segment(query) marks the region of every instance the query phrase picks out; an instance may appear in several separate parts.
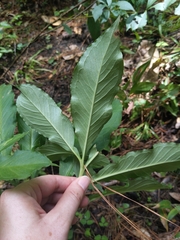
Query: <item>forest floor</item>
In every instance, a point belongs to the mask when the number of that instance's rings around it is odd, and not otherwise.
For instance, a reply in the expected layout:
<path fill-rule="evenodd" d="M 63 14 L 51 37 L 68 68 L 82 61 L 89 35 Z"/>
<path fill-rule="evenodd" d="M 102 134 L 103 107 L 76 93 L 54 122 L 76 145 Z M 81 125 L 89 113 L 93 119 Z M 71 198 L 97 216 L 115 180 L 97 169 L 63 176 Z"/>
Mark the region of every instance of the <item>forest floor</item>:
<path fill-rule="evenodd" d="M 54 25 L 50 23 L 53 21 L 53 12 L 50 8 L 42 10 L 41 8 L 32 4 L 28 7 L 24 9 L 12 4 L 11 6 L 2 1 L 0 4 L 0 22 L 5 21 L 10 21 L 14 16 L 19 16 L 19 23 L 20 27 L 17 27 L 18 41 L 15 45 L 19 43 L 30 43 L 23 53 L 17 52 L 16 56 L 4 57 L 0 58 L 0 84 L 5 83 L 14 83 L 14 81 L 19 83 L 28 82 L 40 87 L 52 97 L 56 103 L 61 103 L 62 110 L 68 114 L 70 101 L 70 85 L 74 68 L 85 50 L 90 45 L 92 41 L 86 25 L 86 21 L 85 17 L 80 16 L 69 22 L 67 32 L 60 24 Z M 163 200 L 169 200 L 173 204 L 179 204 L 180 200 L 180 183 L 177 174 L 169 173 L 164 176 L 158 173 L 153 174 L 162 182 L 172 184 L 173 188 L 166 190 L 161 190 L 150 192 L 136 192 L 128 193 L 123 196 L 115 195 L 108 197 L 109 202 L 114 206 L 121 209 L 123 213 L 136 227 L 136 229 L 131 226 L 126 219 L 116 214 L 113 209 L 109 206 L 101 199 L 90 203 L 88 208 L 81 212 L 86 220 L 93 220 L 89 225 L 79 220 L 73 227 L 71 231 L 74 235 L 68 239 L 94 239 L 96 235 L 105 236 L 110 240 L 134 240 L 138 239 L 169 240 L 174 239 L 174 235 L 179 232 L 180 216 L 179 214 L 169 223 L 147 209 L 149 208 L 158 213 L 158 203 Z M 161 142 L 171 142 L 178 141 L 179 137 L 179 131 L 175 129 L 176 118 L 171 115 L 164 115 L 162 125 L 161 113 L 152 121 L 151 126 L 158 138 L 151 136 L 147 141 L 141 140 L 137 141 L 133 135 L 126 133 L 122 134 L 121 144 L 116 148 L 111 151 L 117 155 L 123 155 L 130 151 L 134 151 L 152 147 L 154 143 Z M 122 81 L 127 81 L 131 76 L 137 66 L 147 60 L 147 55 L 149 48 L 153 45 L 148 40 L 140 43 L 133 43 L 131 35 L 122 37 L 123 45 L 127 46 L 135 54 L 124 54 L 124 63 L 125 67 Z M 134 121 L 129 121 L 131 109 L 124 109 L 121 128 L 129 128 L 134 129 L 141 123 L 142 119 Z M 14 89 L 15 92 L 18 96 L 18 91 Z M 104 225 L 99 224 L 104 221 Z M 102 237 L 97 239 L 105 239 Z"/>

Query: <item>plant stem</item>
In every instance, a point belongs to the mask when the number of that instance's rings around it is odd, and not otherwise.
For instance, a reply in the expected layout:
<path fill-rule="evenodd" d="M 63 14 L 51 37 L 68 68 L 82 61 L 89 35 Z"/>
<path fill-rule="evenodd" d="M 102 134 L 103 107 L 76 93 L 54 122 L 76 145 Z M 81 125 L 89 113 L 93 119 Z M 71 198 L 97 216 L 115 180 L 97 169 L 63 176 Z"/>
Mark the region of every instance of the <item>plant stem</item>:
<path fill-rule="evenodd" d="M 100 152 L 97 152 L 86 162 L 85 167 L 86 165 L 86 169 L 90 163 L 94 160 L 99 153 Z"/>
<path fill-rule="evenodd" d="M 82 176 L 83 176 L 84 172 L 84 161 L 81 160 L 80 162 L 80 166 L 79 177 Z"/>

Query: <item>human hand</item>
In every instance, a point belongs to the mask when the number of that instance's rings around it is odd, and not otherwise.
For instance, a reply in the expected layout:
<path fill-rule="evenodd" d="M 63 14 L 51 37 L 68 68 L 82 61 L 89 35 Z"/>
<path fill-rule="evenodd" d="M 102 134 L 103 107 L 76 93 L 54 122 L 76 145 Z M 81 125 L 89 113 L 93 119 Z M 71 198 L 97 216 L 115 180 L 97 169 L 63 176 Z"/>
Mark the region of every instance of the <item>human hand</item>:
<path fill-rule="evenodd" d="M 68 233 L 78 207 L 83 207 L 88 205 L 88 198 L 84 195 L 87 188 L 90 183 L 90 179 L 85 176 L 78 178 L 68 177 L 53 175 L 48 175 L 39 177 L 23 183 L 12 189 L 4 191 L 0 198 L 0 240 L 7 240 L 63 240 L 67 239 Z"/>

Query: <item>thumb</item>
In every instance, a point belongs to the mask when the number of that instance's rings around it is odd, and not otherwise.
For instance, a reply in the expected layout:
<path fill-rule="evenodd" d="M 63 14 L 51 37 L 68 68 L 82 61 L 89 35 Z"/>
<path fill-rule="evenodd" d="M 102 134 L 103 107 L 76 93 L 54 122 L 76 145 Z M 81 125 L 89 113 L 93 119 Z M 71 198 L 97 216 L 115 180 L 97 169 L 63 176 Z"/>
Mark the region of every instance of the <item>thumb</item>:
<path fill-rule="evenodd" d="M 86 176 L 82 176 L 73 181 L 68 187 L 56 205 L 56 206 L 47 214 L 52 216 L 48 216 L 50 220 L 54 227 L 57 226 L 56 230 L 57 229 L 60 230 L 61 237 L 63 231 L 66 235 L 68 232 L 74 218 L 76 212 L 85 194 L 86 188 L 87 190 L 89 183 L 90 185 L 90 178 Z M 60 226 L 63 226 L 63 229 L 60 229 Z"/>

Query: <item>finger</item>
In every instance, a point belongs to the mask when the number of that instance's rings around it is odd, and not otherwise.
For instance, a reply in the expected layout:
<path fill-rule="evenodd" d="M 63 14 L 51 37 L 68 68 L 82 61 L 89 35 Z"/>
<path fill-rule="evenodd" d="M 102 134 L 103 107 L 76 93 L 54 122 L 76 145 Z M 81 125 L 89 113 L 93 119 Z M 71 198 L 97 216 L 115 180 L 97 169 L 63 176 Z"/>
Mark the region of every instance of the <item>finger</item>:
<path fill-rule="evenodd" d="M 45 175 L 47 176 L 42 176 L 29 181 L 23 183 L 14 188 L 15 191 L 19 191 L 24 193 L 32 197 L 40 204 L 44 198 L 48 198 L 49 196 L 55 192 L 62 193 L 66 190 L 66 189 L 72 182 L 76 180 L 77 179 L 73 177 L 69 177 L 54 175 Z"/>
<path fill-rule="evenodd" d="M 53 194 L 46 198 L 43 198 L 42 202 L 41 203 L 42 208 L 44 205 L 49 204 L 56 205 L 58 201 L 59 201 L 63 194 L 64 193 L 53 193 Z"/>
<path fill-rule="evenodd" d="M 76 217 L 75 216 L 72 222 L 72 225 L 76 224 L 78 222 L 78 218 Z"/>
<path fill-rule="evenodd" d="M 55 194 L 51 199 L 47 201 L 41 206 L 43 210 L 47 213 L 53 209 L 62 196 L 62 194 Z M 87 206 L 89 202 L 89 201 L 88 197 L 84 196 L 81 202 L 79 207 L 81 207 L 82 208 Z"/>
<path fill-rule="evenodd" d="M 85 176 L 84 176 L 77 179 L 70 184 L 57 204 L 46 216 L 51 225 L 52 223 L 54 227 L 57 231 L 64 231 L 65 235 L 68 234 L 69 229 L 71 225 L 76 212 L 81 203 L 87 188 L 90 183 L 90 181 L 89 177 Z M 59 229 L 59 225 L 63 225 L 63 229 Z M 88 199 L 84 200 L 87 201 L 87 200 Z"/>
<path fill-rule="evenodd" d="M 89 198 L 86 196 L 84 196 L 79 206 L 79 207 L 83 208 L 87 206 L 89 203 Z"/>
<path fill-rule="evenodd" d="M 48 204 L 54 205 L 55 206 L 60 199 L 62 197 L 63 193 L 54 193 L 48 197 L 43 199 L 41 203 L 41 205 L 42 207 Z M 82 200 L 80 204 L 80 207 L 84 207 L 88 205 L 89 201 L 88 197 L 85 196 Z"/>

